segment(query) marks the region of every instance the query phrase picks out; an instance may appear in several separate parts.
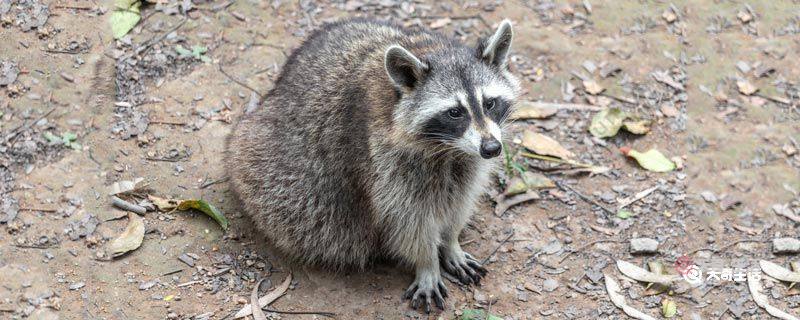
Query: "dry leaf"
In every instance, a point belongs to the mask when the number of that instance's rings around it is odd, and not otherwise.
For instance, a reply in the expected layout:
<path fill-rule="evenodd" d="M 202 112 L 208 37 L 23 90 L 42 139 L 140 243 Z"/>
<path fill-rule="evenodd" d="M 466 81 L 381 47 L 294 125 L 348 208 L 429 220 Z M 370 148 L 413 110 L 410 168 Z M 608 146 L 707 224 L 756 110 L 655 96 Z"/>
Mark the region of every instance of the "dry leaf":
<path fill-rule="evenodd" d="M 116 195 L 121 193 L 125 193 L 136 189 L 141 186 L 138 185 L 145 179 L 141 178 L 136 178 L 132 181 L 127 180 L 121 181 L 116 182 L 112 184 L 109 190 L 109 195 Z"/>
<path fill-rule="evenodd" d="M 179 204 L 179 201 L 177 200 L 161 198 L 156 196 L 148 195 L 148 199 L 160 210 L 163 211 L 167 211 L 172 210 L 177 208 Z"/>
<path fill-rule="evenodd" d="M 108 252 L 114 257 L 116 257 L 138 248 L 141 246 L 144 237 L 145 229 L 143 219 L 134 213 L 129 213 L 128 216 L 129 222 L 124 231 L 116 238 L 110 242 L 107 248 Z"/>
<path fill-rule="evenodd" d="M 765 309 L 767 313 L 777 318 L 785 320 L 800 320 L 796 317 L 781 310 L 775 307 L 770 305 L 767 296 L 762 293 L 762 287 L 759 279 L 754 276 L 753 273 L 747 273 L 747 277 L 748 287 L 752 297 L 756 304 L 760 307 Z"/>
<path fill-rule="evenodd" d="M 769 276 L 782 281 L 789 282 L 800 282 L 800 273 L 791 271 L 779 265 L 769 261 L 764 260 L 760 260 L 759 264 L 763 272 Z"/>
<path fill-rule="evenodd" d="M 267 320 L 266 316 L 264 312 L 261 308 L 255 306 L 260 305 L 258 295 L 259 288 L 263 282 L 268 278 L 263 278 L 258 281 L 252 291 L 251 296 L 251 312 L 253 316 L 254 320 Z"/>
<path fill-rule="evenodd" d="M 617 267 L 621 273 L 630 278 L 638 281 L 650 283 L 656 283 L 668 285 L 678 280 L 682 279 L 682 277 L 675 275 L 670 275 L 656 274 L 639 267 L 631 263 L 621 260 L 617 260 Z"/>
<path fill-rule="evenodd" d="M 585 80 L 582 81 L 583 85 L 587 93 L 594 95 L 596 95 L 604 91 L 605 90 L 600 84 L 593 80 L 589 79 Z"/>
<path fill-rule="evenodd" d="M 651 130 L 649 127 L 652 121 L 646 120 L 640 120 L 636 121 L 630 120 L 624 120 L 623 123 L 623 128 L 627 131 L 634 134 L 642 135 L 647 133 Z"/>
<path fill-rule="evenodd" d="M 524 147 L 535 153 L 542 155 L 547 155 L 557 157 L 563 159 L 570 159 L 574 157 L 573 153 L 563 147 L 559 142 L 545 135 L 531 131 L 525 131 L 523 135 L 522 143 Z"/>
<path fill-rule="evenodd" d="M 502 216 L 507 210 L 516 205 L 522 203 L 529 201 L 541 199 L 538 193 L 530 190 L 524 193 L 509 197 L 502 195 L 496 199 L 497 203 L 495 210 L 495 215 Z"/>
<path fill-rule="evenodd" d="M 272 291 L 258 299 L 258 303 L 260 308 L 264 308 L 282 296 L 288 289 L 292 279 L 292 274 L 288 274 L 285 280 L 277 287 Z M 251 304 L 247 304 L 239 310 L 232 318 L 237 319 L 245 317 L 252 315 L 252 309 Z"/>
<path fill-rule="evenodd" d="M 736 82 L 739 92 L 745 95 L 751 95 L 758 91 L 758 88 L 757 88 L 752 84 L 748 81 L 743 79 Z"/>
<path fill-rule="evenodd" d="M 610 299 L 614 305 L 621 309 L 628 315 L 636 319 L 643 320 L 656 320 L 655 318 L 640 311 L 628 305 L 627 304 L 624 297 L 620 292 L 620 287 L 618 283 L 610 276 L 608 274 L 604 274 L 604 277 L 607 291 L 609 295 Z"/>
<path fill-rule="evenodd" d="M 430 24 L 430 28 L 432 29 L 436 29 L 444 27 L 451 23 L 452 20 L 448 17 L 444 17 L 446 18 L 441 18 L 434 21 Z"/>
<path fill-rule="evenodd" d="M 522 101 L 516 111 L 509 117 L 513 120 L 530 119 L 542 119 L 547 118 L 557 113 L 558 109 L 554 107 L 548 107 L 540 106 L 535 103 L 527 101 Z"/>

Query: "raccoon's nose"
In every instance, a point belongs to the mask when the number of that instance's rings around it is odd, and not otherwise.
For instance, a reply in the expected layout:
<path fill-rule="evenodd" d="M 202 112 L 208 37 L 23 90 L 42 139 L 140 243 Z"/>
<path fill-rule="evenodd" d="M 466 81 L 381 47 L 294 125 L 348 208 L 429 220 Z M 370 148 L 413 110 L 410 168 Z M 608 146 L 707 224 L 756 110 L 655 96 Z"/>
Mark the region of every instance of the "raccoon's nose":
<path fill-rule="evenodd" d="M 486 138 L 482 139 L 480 149 L 480 153 L 481 157 L 485 159 L 489 159 L 495 157 L 499 155 L 501 150 L 501 146 L 500 142 L 496 139 L 492 137 L 493 138 Z"/>

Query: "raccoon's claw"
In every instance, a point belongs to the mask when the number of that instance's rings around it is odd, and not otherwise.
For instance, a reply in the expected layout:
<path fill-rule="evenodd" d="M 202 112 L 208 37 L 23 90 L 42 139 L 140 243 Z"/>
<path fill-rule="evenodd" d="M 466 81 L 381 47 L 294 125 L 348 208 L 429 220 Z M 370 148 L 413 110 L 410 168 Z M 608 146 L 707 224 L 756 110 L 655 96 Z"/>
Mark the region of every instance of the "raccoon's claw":
<path fill-rule="evenodd" d="M 463 256 L 457 255 L 448 259 L 444 259 L 443 263 L 445 271 L 457 278 L 465 285 L 475 284 L 478 285 L 483 277 L 487 274 L 487 270 L 470 254 L 462 252 Z"/>
<path fill-rule="evenodd" d="M 422 308 L 426 313 L 430 313 L 432 302 L 441 310 L 444 310 L 444 299 L 449 295 L 440 277 L 435 284 L 431 281 L 427 281 L 418 279 L 408 287 L 404 295 L 404 299 L 411 299 L 411 307 L 414 309 L 418 309 Z"/>

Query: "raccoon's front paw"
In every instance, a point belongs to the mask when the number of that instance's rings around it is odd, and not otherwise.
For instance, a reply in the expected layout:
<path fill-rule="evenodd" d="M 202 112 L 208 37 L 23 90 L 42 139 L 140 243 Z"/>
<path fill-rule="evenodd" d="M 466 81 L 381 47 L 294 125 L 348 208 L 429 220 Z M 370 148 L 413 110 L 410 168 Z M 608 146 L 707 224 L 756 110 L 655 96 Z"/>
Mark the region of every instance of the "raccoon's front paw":
<path fill-rule="evenodd" d="M 414 282 L 409 286 L 404 295 L 404 299 L 411 299 L 411 308 L 418 309 L 422 306 L 426 313 L 430 313 L 431 305 L 432 300 L 439 309 L 444 310 L 444 300 L 448 295 L 447 290 L 438 272 L 427 272 L 423 273 L 418 273 Z"/>
<path fill-rule="evenodd" d="M 487 274 L 487 270 L 482 266 L 480 262 L 468 253 L 458 250 L 451 250 L 442 259 L 442 265 L 445 271 L 457 278 L 465 285 L 474 284 L 479 284 L 482 278 Z"/>

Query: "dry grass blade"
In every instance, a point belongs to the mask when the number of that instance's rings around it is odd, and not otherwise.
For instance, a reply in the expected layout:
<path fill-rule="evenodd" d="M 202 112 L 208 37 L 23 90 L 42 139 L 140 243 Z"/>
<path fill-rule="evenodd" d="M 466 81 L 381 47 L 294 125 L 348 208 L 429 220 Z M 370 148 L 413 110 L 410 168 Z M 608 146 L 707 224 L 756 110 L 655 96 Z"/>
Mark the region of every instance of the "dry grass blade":
<path fill-rule="evenodd" d="M 621 273 L 630 278 L 638 281 L 650 283 L 656 283 L 668 285 L 682 278 L 676 275 L 668 275 L 658 274 L 648 271 L 633 264 L 622 260 L 617 260 L 617 266 Z"/>
<path fill-rule="evenodd" d="M 267 278 L 263 278 L 258 281 L 252 291 L 250 303 L 251 303 L 251 312 L 253 316 L 254 320 L 267 320 L 266 316 L 262 309 L 258 307 L 259 303 L 258 295 L 260 286 Z"/>
<path fill-rule="evenodd" d="M 292 279 L 292 275 L 290 273 L 283 282 L 277 287 L 274 290 L 258 299 L 258 305 L 260 308 L 264 308 L 277 299 L 283 295 L 288 289 Z M 235 314 L 233 318 L 236 319 L 243 318 L 252 315 L 252 308 L 251 304 L 248 304 L 243 307 Z"/>
<path fill-rule="evenodd" d="M 763 272 L 769 276 L 782 281 L 791 282 L 800 282 L 800 273 L 791 271 L 779 265 L 769 261 L 764 260 L 760 260 L 759 264 Z"/>
<path fill-rule="evenodd" d="M 627 315 L 636 319 L 643 320 L 655 320 L 657 319 L 640 311 L 628 305 L 627 304 L 624 297 L 620 292 L 620 287 L 618 283 L 608 274 L 604 274 L 604 277 L 607 291 L 611 300 L 614 305 L 623 310 Z"/>
<path fill-rule="evenodd" d="M 762 288 L 758 278 L 757 278 L 751 273 L 747 273 L 747 277 L 748 287 L 752 297 L 755 303 L 760 307 L 766 310 L 767 313 L 777 318 L 785 320 L 799 320 L 798 318 L 779 309 L 773 306 L 771 306 L 766 295 L 761 292 Z"/>

